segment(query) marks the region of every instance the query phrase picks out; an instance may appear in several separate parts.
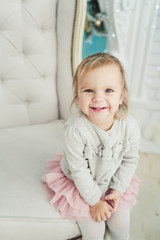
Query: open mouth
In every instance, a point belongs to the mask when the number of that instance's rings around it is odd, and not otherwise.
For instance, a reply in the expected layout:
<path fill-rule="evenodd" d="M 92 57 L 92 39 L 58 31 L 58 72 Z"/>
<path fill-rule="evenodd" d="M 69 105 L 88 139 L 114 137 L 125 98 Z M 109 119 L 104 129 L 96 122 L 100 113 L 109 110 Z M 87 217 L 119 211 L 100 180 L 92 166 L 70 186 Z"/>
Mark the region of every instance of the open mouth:
<path fill-rule="evenodd" d="M 98 111 L 96 112 L 101 111 L 107 109 L 107 107 L 89 107 L 94 111 Z"/>

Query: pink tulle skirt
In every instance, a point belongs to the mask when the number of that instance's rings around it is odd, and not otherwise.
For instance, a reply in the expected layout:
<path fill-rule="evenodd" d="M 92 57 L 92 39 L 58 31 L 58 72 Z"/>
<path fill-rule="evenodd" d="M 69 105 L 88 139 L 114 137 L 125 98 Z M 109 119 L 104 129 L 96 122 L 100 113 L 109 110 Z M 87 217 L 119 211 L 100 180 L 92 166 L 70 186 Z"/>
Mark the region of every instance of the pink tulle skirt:
<path fill-rule="evenodd" d="M 63 154 L 57 154 L 53 161 L 48 161 L 48 162 L 45 175 L 42 178 L 43 183 L 44 181 L 46 191 L 48 195 L 50 203 L 56 207 L 59 211 L 60 215 L 64 218 L 71 219 L 75 219 L 80 220 L 87 219 L 91 218 L 90 209 L 89 205 L 83 199 L 79 193 L 73 181 L 66 177 L 62 171 L 60 165 L 61 160 L 63 156 L 61 155 Z M 137 202 L 136 198 L 134 197 L 137 195 L 140 182 L 137 176 L 134 176 L 131 181 L 130 185 L 127 190 L 122 196 L 119 206 L 123 207 L 124 208 L 132 208 Z"/>

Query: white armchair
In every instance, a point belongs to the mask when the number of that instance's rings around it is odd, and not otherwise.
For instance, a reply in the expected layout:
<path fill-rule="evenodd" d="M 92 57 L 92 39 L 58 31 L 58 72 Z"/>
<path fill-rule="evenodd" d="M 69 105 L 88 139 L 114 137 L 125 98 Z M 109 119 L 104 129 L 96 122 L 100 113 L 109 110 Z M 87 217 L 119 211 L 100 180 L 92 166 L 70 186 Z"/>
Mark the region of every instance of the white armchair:
<path fill-rule="evenodd" d="M 81 29 L 84 24 L 83 12 L 85 12 L 86 0 L 7 0 L 0 0 L 0 195 L 0 240 L 65 240 L 80 235 L 79 229 L 75 221 L 66 220 L 61 218 L 58 212 L 48 201 L 41 178 L 45 171 L 46 161 L 53 158 L 55 153 L 62 151 L 62 130 L 64 122 L 69 115 L 69 105 L 72 95 L 72 75 L 73 69 L 78 63 L 80 59 L 82 40 Z"/>

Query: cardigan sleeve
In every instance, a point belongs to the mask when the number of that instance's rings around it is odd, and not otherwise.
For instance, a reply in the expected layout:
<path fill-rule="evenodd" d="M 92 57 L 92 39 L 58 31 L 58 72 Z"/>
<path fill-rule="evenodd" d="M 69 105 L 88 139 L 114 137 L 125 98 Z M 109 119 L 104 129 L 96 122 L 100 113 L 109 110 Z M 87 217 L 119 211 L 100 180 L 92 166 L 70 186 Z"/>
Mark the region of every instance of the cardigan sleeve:
<path fill-rule="evenodd" d="M 75 127 L 69 126 L 66 125 L 64 129 L 64 157 L 71 175 L 71 177 L 75 184 L 80 194 L 87 203 L 91 206 L 95 205 L 98 202 L 102 195 L 102 192 L 97 183 L 93 178 L 93 177 L 88 166 L 87 160 L 85 158 L 83 153 L 85 144 L 84 141 L 82 134 Z"/>
<path fill-rule="evenodd" d="M 130 127 L 130 132 L 128 140 L 129 144 L 129 149 L 124 155 L 121 163 L 119 167 L 113 176 L 110 183 L 110 188 L 118 191 L 122 194 L 126 191 L 129 185 L 131 180 L 133 177 L 138 163 L 139 153 L 138 154 L 139 147 L 140 133 L 138 125 L 136 121 L 133 121 L 133 122 Z"/>

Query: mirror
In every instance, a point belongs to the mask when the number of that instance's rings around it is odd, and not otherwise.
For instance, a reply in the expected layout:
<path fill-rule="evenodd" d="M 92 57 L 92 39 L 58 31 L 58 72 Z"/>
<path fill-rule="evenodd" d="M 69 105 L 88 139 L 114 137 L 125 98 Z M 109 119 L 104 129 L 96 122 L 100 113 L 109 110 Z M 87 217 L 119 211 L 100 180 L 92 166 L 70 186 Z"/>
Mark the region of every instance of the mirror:
<path fill-rule="evenodd" d="M 82 58 L 84 58 L 89 55 L 98 52 L 106 52 L 107 44 L 107 35 L 106 18 L 106 14 L 107 14 L 105 9 L 101 11 L 99 4 L 100 3 L 96 0 L 91 0 L 93 1 L 87 1 L 87 8 L 85 25 L 84 32 L 83 43 L 83 47 Z"/>

